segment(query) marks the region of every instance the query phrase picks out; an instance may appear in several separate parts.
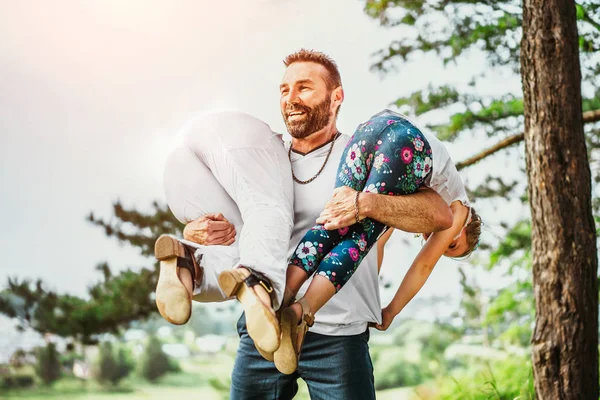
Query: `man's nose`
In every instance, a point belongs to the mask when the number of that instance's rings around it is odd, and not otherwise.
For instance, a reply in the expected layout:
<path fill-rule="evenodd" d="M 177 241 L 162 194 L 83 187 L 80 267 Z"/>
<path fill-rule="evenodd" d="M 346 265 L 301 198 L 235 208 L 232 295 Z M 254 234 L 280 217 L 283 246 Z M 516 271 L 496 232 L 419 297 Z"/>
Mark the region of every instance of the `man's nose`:
<path fill-rule="evenodd" d="M 299 92 L 295 89 L 291 89 L 288 95 L 288 97 L 287 102 L 291 104 L 295 104 L 299 103 Z"/>

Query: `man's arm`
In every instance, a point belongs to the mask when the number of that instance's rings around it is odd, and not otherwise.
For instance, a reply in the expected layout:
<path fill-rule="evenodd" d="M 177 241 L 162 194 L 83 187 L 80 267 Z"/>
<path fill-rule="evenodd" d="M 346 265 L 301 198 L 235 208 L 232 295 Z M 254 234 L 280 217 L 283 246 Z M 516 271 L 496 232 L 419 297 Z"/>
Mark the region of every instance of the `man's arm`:
<path fill-rule="evenodd" d="M 368 193 L 361 193 L 359 199 L 359 219 L 370 218 L 389 226 L 406 232 L 425 233 L 441 231 L 451 227 L 453 218 L 451 209 L 436 192 L 425 187 L 414 194 L 397 196 Z M 354 203 L 356 191 L 346 186 L 335 188 L 333 198 L 328 202 L 316 223 L 325 224 L 326 229 L 331 230 L 355 224 L 355 212 Z"/>
<path fill-rule="evenodd" d="M 395 196 L 367 193 L 361 194 L 359 200 L 359 218 L 368 217 L 389 226 L 406 232 L 425 233 L 441 231 L 452 227 L 453 217 L 451 209 L 441 197 L 433 189 L 426 188 L 409 195 Z"/>

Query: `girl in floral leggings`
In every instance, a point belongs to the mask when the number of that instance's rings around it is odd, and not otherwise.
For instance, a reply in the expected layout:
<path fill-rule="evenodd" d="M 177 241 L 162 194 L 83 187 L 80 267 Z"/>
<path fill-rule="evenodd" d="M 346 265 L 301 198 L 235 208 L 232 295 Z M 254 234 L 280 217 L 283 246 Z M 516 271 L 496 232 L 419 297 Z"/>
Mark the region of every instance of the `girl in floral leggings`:
<path fill-rule="evenodd" d="M 404 116 L 385 110 L 359 126 L 345 149 L 339 166 L 336 187 L 347 186 L 357 191 L 354 210 L 358 211 L 358 199 L 361 192 L 395 195 L 413 194 L 423 186 L 429 186 L 444 198 L 454 213 L 454 223 L 448 230 L 433 234 L 415 261 L 431 265 L 429 272 L 442 255 L 463 256 L 473 251 L 478 241 L 480 220 L 470 206 L 464 187 L 456 169 L 442 144 L 433 136 L 427 137 Z M 276 367 L 283 373 L 291 373 L 295 370 L 304 335 L 314 320 L 313 314 L 333 296 L 351 277 L 367 253 L 388 228 L 382 223 L 367 218 L 360 221 L 356 211 L 356 224 L 338 230 L 326 230 L 323 225 L 316 225 L 306 233 L 290 259 L 284 305 L 290 302 L 304 282 L 312 275 L 316 274 L 304 297 L 281 312 L 282 337 L 280 346 L 274 355 Z M 401 309 L 422 286 L 427 278 L 409 278 L 410 270 L 401 288 L 389 307 Z M 384 308 L 382 325 L 391 322 Z M 407 300 L 407 293 L 412 293 Z"/>

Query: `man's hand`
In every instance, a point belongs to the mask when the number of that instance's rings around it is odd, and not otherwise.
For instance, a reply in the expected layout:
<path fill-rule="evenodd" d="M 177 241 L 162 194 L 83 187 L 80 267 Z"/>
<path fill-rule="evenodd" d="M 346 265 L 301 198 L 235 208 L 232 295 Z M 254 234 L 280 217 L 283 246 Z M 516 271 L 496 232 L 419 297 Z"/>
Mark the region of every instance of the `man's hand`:
<path fill-rule="evenodd" d="M 332 198 L 326 205 L 316 222 L 318 224 L 323 224 L 326 230 L 333 230 L 338 229 L 352 225 L 356 223 L 355 210 L 355 202 L 356 190 L 346 186 L 342 186 L 335 189 Z M 359 214 L 359 219 L 363 219 L 365 217 Z"/>
<path fill-rule="evenodd" d="M 387 307 L 383 309 L 382 310 L 382 323 L 380 324 L 373 324 L 372 326 L 376 328 L 377 330 L 384 331 L 388 329 L 392 322 L 395 316 L 389 311 L 388 311 Z"/>
<path fill-rule="evenodd" d="M 186 225 L 183 232 L 184 239 L 195 242 L 202 245 L 223 245 L 227 246 L 232 244 L 235 240 L 236 231 L 234 225 L 229 222 L 222 214 L 218 213 L 219 214 L 207 214 L 196 219 Z"/>

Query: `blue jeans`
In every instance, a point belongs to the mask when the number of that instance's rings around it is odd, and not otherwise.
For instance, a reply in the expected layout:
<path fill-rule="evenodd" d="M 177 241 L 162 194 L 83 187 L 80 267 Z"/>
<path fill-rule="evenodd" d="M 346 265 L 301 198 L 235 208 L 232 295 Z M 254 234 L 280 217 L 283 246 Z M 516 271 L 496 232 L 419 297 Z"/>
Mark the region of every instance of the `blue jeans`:
<path fill-rule="evenodd" d="M 369 331 L 354 336 L 329 336 L 308 332 L 302 350 L 297 371 L 291 375 L 281 374 L 275 367 L 274 363 L 266 360 L 258 353 L 251 338 L 247 334 L 244 314 L 237 323 L 240 342 L 232 374 L 230 400 L 273 400 L 278 399 L 283 400 L 292 399 L 298 391 L 297 379 L 302 378 L 307 384 L 311 399 L 316 400 L 364 400 L 375 399 L 373 368 L 368 348 Z"/>

